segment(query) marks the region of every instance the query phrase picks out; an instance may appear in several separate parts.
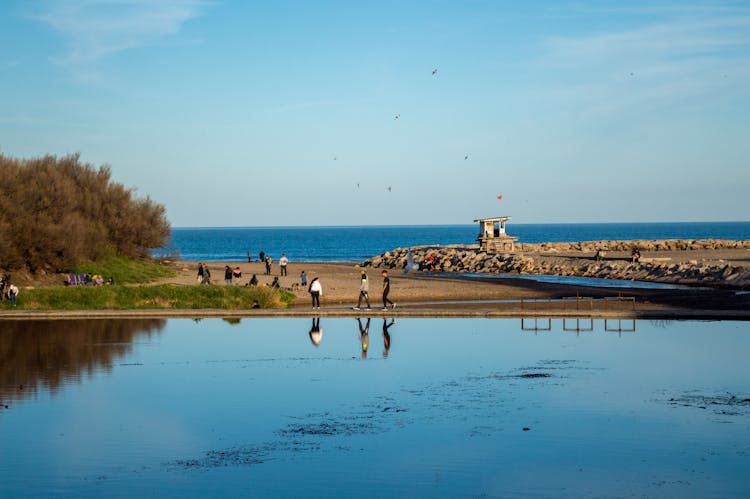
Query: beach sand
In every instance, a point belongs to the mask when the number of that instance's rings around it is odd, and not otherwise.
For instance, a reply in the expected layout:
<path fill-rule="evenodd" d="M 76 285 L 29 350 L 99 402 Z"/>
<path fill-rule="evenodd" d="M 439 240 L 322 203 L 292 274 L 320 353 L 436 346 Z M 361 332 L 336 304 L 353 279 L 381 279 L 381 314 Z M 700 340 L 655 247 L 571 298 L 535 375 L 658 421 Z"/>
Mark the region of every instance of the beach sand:
<path fill-rule="evenodd" d="M 620 296 L 635 300 L 637 309 L 643 312 L 652 311 L 658 313 L 671 311 L 686 315 L 704 311 L 750 311 L 750 295 L 722 289 L 643 289 L 618 287 L 614 281 L 611 287 L 594 287 L 540 282 L 529 279 L 503 278 L 464 278 L 447 275 L 438 276 L 420 272 L 403 273 L 395 270 L 388 270 L 391 283 L 390 299 L 398 304 L 399 313 L 404 309 L 428 311 L 476 311 L 518 310 L 525 313 L 531 310 L 566 310 L 572 305 L 557 303 L 503 303 L 498 301 L 556 300 L 578 296 L 598 300 Z M 265 270 L 260 262 L 209 262 L 213 284 L 224 286 L 224 265 L 241 268 L 243 275 L 240 285 L 244 285 L 255 273 L 261 285 L 269 284 L 278 276 L 282 287 L 297 295 L 292 308 L 303 310 L 310 308 L 311 300 L 307 289 L 292 289 L 294 283 L 300 283 L 299 273 L 305 269 L 309 282 L 317 276 L 323 287 L 322 305 L 324 309 L 347 310 L 358 303 L 360 267 L 357 262 L 289 262 L 288 276 L 280 277 L 278 263 L 273 264 L 271 276 L 264 275 Z M 750 265 L 750 251 L 718 250 L 709 252 L 676 252 L 668 254 L 660 252 L 653 257 L 670 258 L 672 262 L 696 260 L 708 262 L 731 261 L 736 265 Z M 196 284 L 198 262 L 172 262 L 178 276 L 160 281 L 188 285 Z M 366 268 L 370 289 L 370 301 L 374 310 L 382 309 L 382 269 Z M 632 300 L 619 303 L 610 302 L 609 307 L 624 312 L 632 310 Z M 589 255 L 558 255 L 552 258 L 590 258 Z M 609 256 L 609 258 L 628 258 L 627 254 Z M 580 303 L 581 310 L 590 307 L 591 303 Z M 644 259 L 653 256 L 644 253 Z M 593 306 L 602 308 L 602 302 Z"/>
<path fill-rule="evenodd" d="M 370 301 L 374 312 L 405 316 L 568 316 L 583 315 L 604 317 L 612 315 L 651 318 L 750 318 L 750 293 L 727 289 L 713 288 L 654 289 L 621 287 L 615 282 L 606 288 L 542 282 L 526 279 L 496 277 L 486 278 L 465 278 L 444 274 L 440 276 L 419 272 L 404 273 L 399 269 L 388 270 L 391 281 L 390 298 L 399 305 L 395 311 L 382 312 L 382 269 L 366 268 L 370 283 Z M 279 277 L 281 286 L 296 295 L 291 308 L 274 310 L 176 310 L 170 309 L 146 311 L 2 311 L 0 317 L 19 318 L 83 317 L 108 316 L 114 317 L 173 316 L 226 316 L 265 315 L 274 316 L 307 315 L 312 313 L 310 296 L 306 288 L 296 288 L 302 270 L 306 271 L 309 283 L 315 276 L 319 278 L 323 287 L 320 315 L 344 315 L 359 313 L 352 310 L 358 299 L 360 267 L 357 262 L 289 262 L 287 276 L 281 277 L 278 262 L 273 263 L 271 276 L 264 275 L 265 267 L 259 262 L 209 262 L 213 285 L 224 286 L 224 266 L 240 267 L 243 275 L 239 285 L 244 286 L 255 273 L 261 286 L 270 284 L 274 277 Z M 727 263 L 736 266 L 750 267 L 750 250 L 707 250 L 643 253 L 642 259 L 669 259 L 670 263 L 696 261 L 708 264 Z M 197 285 L 198 262 L 176 260 L 165 263 L 175 269 L 176 276 L 155 281 L 149 284 Z M 577 259 L 592 259 L 593 255 L 580 252 L 564 253 L 523 253 L 534 258 L 541 256 L 561 263 Z M 65 276 L 49 274 L 45 278 L 27 284 L 34 287 L 59 286 Z M 629 254 L 612 252 L 606 255 L 607 259 L 629 259 Z M 624 297 L 623 301 L 613 300 L 618 296 Z M 569 299 L 581 297 L 580 303 Z"/>

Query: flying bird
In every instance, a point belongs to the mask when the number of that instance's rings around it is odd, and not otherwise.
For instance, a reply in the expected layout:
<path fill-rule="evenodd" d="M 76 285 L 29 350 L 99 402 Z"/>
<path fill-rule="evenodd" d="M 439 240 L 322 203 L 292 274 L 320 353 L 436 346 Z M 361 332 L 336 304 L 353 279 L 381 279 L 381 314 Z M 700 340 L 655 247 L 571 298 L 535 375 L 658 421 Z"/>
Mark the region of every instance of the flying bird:
<path fill-rule="evenodd" d="M 407 251 L 406 264 L 404 267 L 403 273 L 406 274 L 410 271 L 413 270 L 418 270 L 419 266 L 415 263 L 410 249 L 408 250 Z"/>
<path fill-rule="evenodd" d="M 387 186 L 387 189 L 390 193 L 392 190 L 391 186 L 390 185 L 388 188 Z"/>
<path fill-rule="evenodd" d="M 360 183 L 358 182 L 357 181 L 356 186 L 359 190 L 360 186 Z"/>
<path fill-rule="evenodd" d="M 396 114 L 393 119 L 396 120 L 398 120 L 400 118 L 400 114 Z"/>
<path fill-rule="evenodd" d="M 434 76 L 435 76 L 438 70 L 436 69 L 438 68 L 436 68 L 432 70 L 431 74 Z"/>
<path fill-rule="evenodd" d="M 470 155 L 465 155 L 464 160 L 467 160 L 469 156 Z"/>
<path fill-rule="evenodd" d="M 336 161 L 337 159 L 337 157 L 333 157 L 333 160 Z"/>
<path fill-rule="evenodd" d="M 629 76 L 630 75 L 632 77 L 636 76 L 635 75 L 635 74 L 634 72 L 630 72 Z"/>

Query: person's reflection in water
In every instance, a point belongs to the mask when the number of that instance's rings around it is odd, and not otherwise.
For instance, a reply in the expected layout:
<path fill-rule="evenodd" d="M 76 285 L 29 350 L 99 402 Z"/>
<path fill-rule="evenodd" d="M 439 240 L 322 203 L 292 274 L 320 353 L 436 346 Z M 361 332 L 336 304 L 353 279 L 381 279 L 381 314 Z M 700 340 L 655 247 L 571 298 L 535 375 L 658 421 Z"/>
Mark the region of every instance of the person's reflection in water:
<path fill-rule="evenodd" d="M 363 359 L 367 359 L 367 352 L 369 345 L 369 330 L 371 318 L 367 318 L 365 326 L 363 327 L 361 320 L 357 318 L 360 334 L 361 349 L 362 349 L 361 355 Z"/>
<path fill-rule="evenodd" d="M 309 332 L 309 336 L 312 343 L 317 347 L 319 346 L 322 340 L 322 330 L 320 327 L 320 317 L 315 318 L 315 316 L 312 320 L 312 324 L 311 328 Z"/>
<path fill-rule="evenodd" d="M 391 339 L 388 329 L 395 324 L 395 319 L 391 319 L 390 323 L 386 322 L 388 321 L 384 317 L 383 322 L 382 331 L 384 348 L 383 353 L 383 357 L 386 358 L 388 357 L 389 349 L 390 349 Z"/>

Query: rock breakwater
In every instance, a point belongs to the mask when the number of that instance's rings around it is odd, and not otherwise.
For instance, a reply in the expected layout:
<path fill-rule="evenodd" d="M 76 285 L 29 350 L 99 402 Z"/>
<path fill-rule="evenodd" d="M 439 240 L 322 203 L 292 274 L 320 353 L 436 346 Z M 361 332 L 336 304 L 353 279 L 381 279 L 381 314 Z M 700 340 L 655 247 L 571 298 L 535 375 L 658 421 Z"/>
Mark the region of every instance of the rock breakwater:
<path fill-rule="evenodd" d="M 642 258 L 642 262 L 634 263 L 625 256 L 616 257 L 608 256 L 608 252 L 629 252 L 635 246 L 642 252 L 701 250 L 708 253 L 712 250 L 727 249 L 747 251 L 750 258 L 750 241 L 707 240 L 683 240 L 637 241 L 596 241 L 576 243 L 553 243 L 523 244 L 523 250 L 510 253 L 488 253 L 479 249 L 478 245 L 430 246 L 421 246 L 409 248 L 398 248 L 366 260 L 361 266 L 388 269 L 401 269 L 405 267 L 409 249 L 415 262 L 422 263 L 432 261 L 426 270 L 440 272 L 510 274 L 533 274 L 592 277 L 610 279 L 636 280 L 677 284 L 724 287 L 736 289 L 750 289 L 750 266 L 735 265 L 719 260 L 700 261 L 696 259 L 685 261 L 675 261 L 671 258 Z M 600 261 L 593 257 L 597 250 L 604 252 L 605 258 Z"/>
<path fill-rule="evenodd" d="M 701 239 L 693 240 L 670 239 L 666 240 L 609 240 L 573 242 L 527 243 L 517 244 L 517 249 L 522 252 L 548 252 L 552 253 L 572 251 L 590 252 L 603 251 L 630 251 L 635 247 L 644 252 L 685 251 L 692 250 L 696 251 L 705 250 L 732 249 L 750 249 L 750 240 Z"/>

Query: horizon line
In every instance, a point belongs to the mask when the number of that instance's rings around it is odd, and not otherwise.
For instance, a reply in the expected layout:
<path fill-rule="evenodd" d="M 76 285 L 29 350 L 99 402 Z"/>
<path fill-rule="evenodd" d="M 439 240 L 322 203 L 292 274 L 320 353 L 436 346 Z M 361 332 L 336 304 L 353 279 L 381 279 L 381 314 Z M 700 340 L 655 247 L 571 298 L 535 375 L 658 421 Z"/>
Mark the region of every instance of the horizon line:
<path fill-rule="evenodd" d="M 477 225 L 473 221 L 472 223 L 450 224 L 370 224 L 348 225 L 269 225 L 255 226 L 251 225 L 245 226 L 171 226 L 171 229 L 272 229 L 284 228 L 288 229 L 307 228 L 368 228 L 419 227 L 465 227 Z M 542 225 L 634 225 L 638 224 L 647 225 L 678 224 L 735 224 L 750 223 L 750 220 L 712 220 L 708 221 L 683 221 L 631 222 L 534 222 L 511 224 L 515 226 Z"/>

